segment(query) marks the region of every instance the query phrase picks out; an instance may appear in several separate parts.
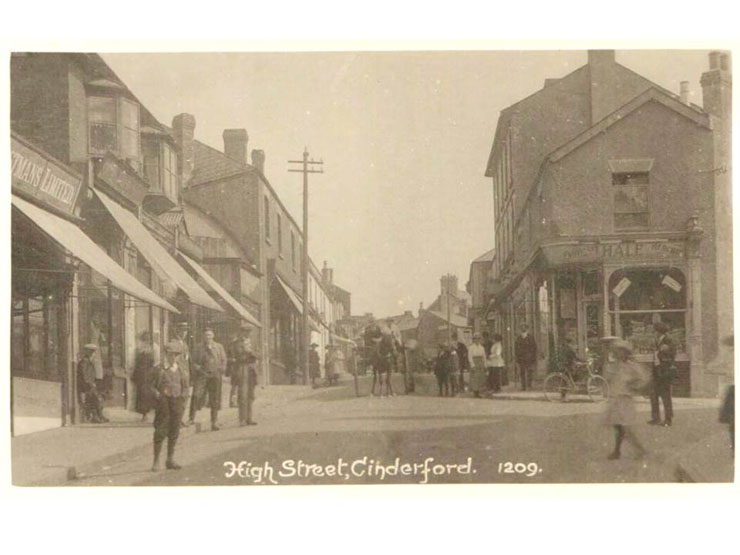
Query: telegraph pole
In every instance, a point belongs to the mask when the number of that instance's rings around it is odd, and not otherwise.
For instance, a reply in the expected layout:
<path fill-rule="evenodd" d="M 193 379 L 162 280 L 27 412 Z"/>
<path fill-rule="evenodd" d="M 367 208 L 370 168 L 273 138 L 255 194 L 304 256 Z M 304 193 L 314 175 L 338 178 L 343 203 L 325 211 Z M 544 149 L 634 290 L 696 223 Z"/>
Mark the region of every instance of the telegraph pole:
<path fill-rule="evenodd" d="M 303 173 L 303 238 L 302 261 L 302 281 L 303 299 L 302 328 L 301 363 L 304 374 L 304 383 L 309 384 L 309 348 L 310 338 L 308 312 L 309 282 L 308 283 L 309 269 L 308 240 L 308 173 L 323 173 L 323 160 L 319 161 L 309 160 L 309 154 L 305 146 L 302 160 L 289 160 L 287 164 L 302 164 L 302 169 L 287 169 L 288 172 Z M 313 169 L 313 166 L 319 166 L 319 169 Z M 312 165 L 312 169 L 308 168 Z"/>

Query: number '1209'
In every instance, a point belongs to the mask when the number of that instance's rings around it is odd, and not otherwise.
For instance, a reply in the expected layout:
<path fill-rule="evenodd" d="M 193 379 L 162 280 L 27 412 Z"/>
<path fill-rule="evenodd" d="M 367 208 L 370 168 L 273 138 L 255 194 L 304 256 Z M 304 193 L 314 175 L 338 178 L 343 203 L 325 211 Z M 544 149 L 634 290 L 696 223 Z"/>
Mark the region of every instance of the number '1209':
<path fill-rule="evenodd" d="M 500 462 L 498 465 L 498 474 L 521 474 L 532 477 L 543 471 L 536 462 L 526 463 Z"/>

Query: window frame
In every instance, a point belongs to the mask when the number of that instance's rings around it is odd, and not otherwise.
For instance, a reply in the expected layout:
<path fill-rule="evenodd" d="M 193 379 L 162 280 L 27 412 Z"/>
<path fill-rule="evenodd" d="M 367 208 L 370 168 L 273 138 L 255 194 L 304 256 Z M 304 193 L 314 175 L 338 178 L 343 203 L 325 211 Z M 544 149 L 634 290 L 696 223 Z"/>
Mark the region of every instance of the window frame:
<path fill-rule="evenodd" d="M 121 95 L 101 94 L 86 94 L 86 105 L 88 140 L 87 150 L 89 156 L 96 157 L 104 156 L 107 150 L 111 150 L 123 159 L 135 166 L 137 171 L 141 171 L 141 166 L 143 162 L 141 128 L 141 108 L 140 104 Z M 115 126 L 116 143 L 115 148 L 103 150 L 93 148 L 92 133 L 93 125 Z M 109 99 L 113 101 L 114 115 L 114 123 L 99 121 L 91 119 L 90 103 L 92 99 Z M 124 135 L 126 131 L 133 131 L 136 138 L 136 151 L 134 158 L 124 151 L 125 140 Z M 124 103 L 135 109 L 136 127 L 131 127 L 123 121 Z"/>
<path fill-rule="evenodd" d="M 652 223 L 652 214 L 650 198 L 650 171 L 640 170 L 632 171 L 611 171 L 612 191 L 611 197 L 612 203 L 613 227 L 615 232 L 641 230 L 651 229 Z M 645 210 L 641 211 L 617 211 L 616 201 L 616 195 L 619 187 L 640 187 L 644 188 L 645 194 Z M 632 216 L 645 214 L 647 216 L 645 225 L 638 225 L 620 226 L 617 222 L 618 216 L 628 215 Z M 618 176 L 645 176 L 645 183 L 617 183 Z"/>

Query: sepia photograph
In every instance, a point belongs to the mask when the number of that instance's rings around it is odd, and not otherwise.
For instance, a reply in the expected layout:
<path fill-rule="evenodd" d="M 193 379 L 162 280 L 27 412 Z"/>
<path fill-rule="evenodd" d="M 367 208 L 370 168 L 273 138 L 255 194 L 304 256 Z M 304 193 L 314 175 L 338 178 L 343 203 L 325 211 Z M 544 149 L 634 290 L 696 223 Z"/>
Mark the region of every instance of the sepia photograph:
<path fill-rule="evenodd" d="M 12 51 L 9 55 L 11 306 L 8 383 L 12 485 L 21 487 L 438 485 L 445 484 L 602 484 L 735 483 L 732 159 L 732 50 L 717 49 L 595 49 L 376 49 L 255 51 Z"/>

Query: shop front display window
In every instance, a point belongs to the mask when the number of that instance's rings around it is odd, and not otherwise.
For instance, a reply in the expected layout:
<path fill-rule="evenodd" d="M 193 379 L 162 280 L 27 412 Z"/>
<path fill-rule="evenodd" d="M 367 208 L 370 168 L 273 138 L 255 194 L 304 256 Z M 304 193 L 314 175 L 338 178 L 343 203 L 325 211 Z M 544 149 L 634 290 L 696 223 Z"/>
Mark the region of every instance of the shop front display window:
<path fill-rule="evenodd" d="M 613 332 L 632 343 L 635 354 L 650 354 L 654 351 L 655 337 L 654 325 L 658 322 L 666 324 L 679 352 L 686 352 L 686 313 L 687 307 L 685 277 L 680 270 L 673 268 L 667 269 L 649 269 L 616 271 L 609 279 L 609 306 Z"/>
<path fill-rule="evenodd" d="M 59 311 L 64 309 L 54 296 L 36 296 L 24 300 L 18 299 L 13 301 L 11 340 L 11 367 L 13 375 L 19 375 L 31 378 L 56 380 L 61 378 L 60 359 L 60 318 Z"/>

